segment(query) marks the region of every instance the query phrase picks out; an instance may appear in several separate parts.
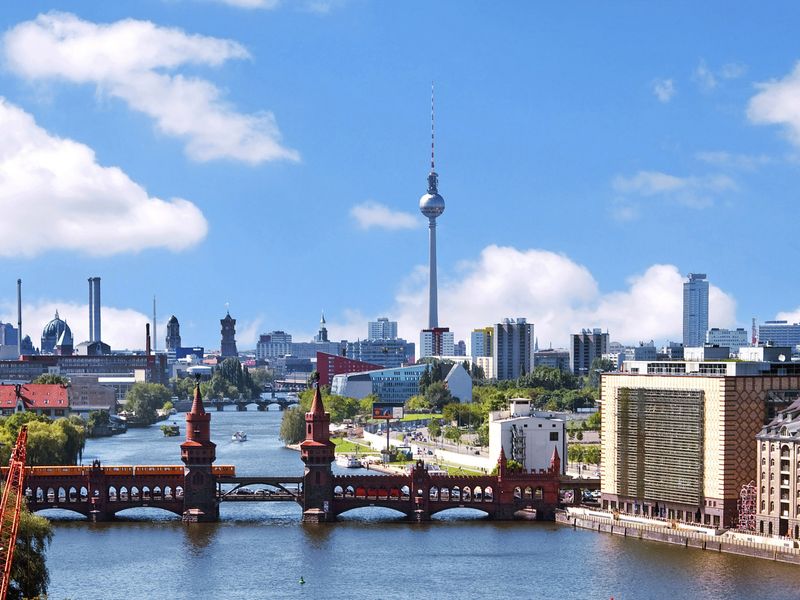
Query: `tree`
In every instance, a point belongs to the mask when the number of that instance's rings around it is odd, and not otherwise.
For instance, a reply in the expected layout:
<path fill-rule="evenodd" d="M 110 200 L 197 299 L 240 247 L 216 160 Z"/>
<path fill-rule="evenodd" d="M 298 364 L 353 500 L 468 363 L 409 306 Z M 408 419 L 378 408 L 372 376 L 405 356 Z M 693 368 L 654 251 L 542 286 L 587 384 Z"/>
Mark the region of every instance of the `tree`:
<path fill-rule="evenodd" d="M 589 416 L 584 423 L 587 430 L 592 430 L 599 431 L 601 427 L 601 414 L 599 410 Z"/>
<path fill-rule="evenodd" d="M 600 382 L 599 374 L 603 372 L 611 372 L 615 370 L 615 367 L 610 359 L 596 358 L 591 363 L 589 374 L 589 385 L 595 388 L 599 388 Z"/>
<path fill-rule="evenodd" d="M 297 406 L 285 410 L 283 414 L 280 428 L 279 437 L 285 444 L 295 444 L 301 441 L 305 438 L 305 414 L 301 407 Z"/>
<path fill-rule="evenodd" d="M 126 395 L 125 404 L 125 409 L 133 413 L 137 419 L 147 424 L 153 424 L 156 420 L 156 411 L 161 408 L 171 398 L 169 390 L 164 386 L 160 384 L 137 382 L 131 388 Z"/>
<path fill-rule="evenodd" d="M 8 599 L 41 598 L 46 594 L 49 581 L 49 575 L 45 560 L 46 550 L 52 539 L 53 535 L 52 525 L 47 519 L 33 514 L 28 511 L 27 507 L 23 502 L 11 572 L 8 594 Z"/>
<path fill-rule="evenodd" d="M 49 373 L 45 373 L 40 375 L 34 379 L 31 383 L 36 384 L 56 384 L 65 386 L 69 385 L 69 379 L 63 376 Z"/>
<path fill-rule="evenodd" d="M 435 438 L 441 436 L 441 422 L 437 419 L 432 419 L 428 424 L 427 428 L 431 438 Z"/>
<path fill-rule="evenodd" d="M 446 426 L 444 429 L 444 437 L 449 440 L 456 444 L 460 443 L 461 435 L 461 431 L 457 427 L 451 426 Z"/>
<path fill-rule="evenodd" d="M 452 401 L 452 395 L 443 382 L 438 381 L 430 384 L 425 391 L 424 396 L 434 410 L 441 411 L 446 404 Z"/>
<path fill-rule="evenodd" d="M 90 438 L 94 433 L 95 428 L 107 426 L 110 422 L 110 416 L 108 411 L 104 410 L 98 411 L 91 411 L 88 416 L 87 421 L 87 431 Z"/>
<path fill-rule="evenodd" d="M 415 395 L 408 399 L 405 404 L 406 408 L 409 412 L 415 413 L 422 412 L 430 412 L 431 406 L 427 399 L 423 396 L 419 395 Z"/>

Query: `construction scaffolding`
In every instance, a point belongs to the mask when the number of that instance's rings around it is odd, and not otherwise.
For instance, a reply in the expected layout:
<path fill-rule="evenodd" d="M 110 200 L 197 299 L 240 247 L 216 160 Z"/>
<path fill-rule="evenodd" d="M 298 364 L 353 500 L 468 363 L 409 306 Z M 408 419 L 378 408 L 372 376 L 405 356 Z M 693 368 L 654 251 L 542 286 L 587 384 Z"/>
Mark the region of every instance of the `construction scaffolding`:
<path fill-rule="evenodd" d="M 757 495 L 757 490 L 755 482 L 751 480 L 749 483 L 742 486 L 737 504 L 738 508 L 738 529 L 743 531 L 756 532 L 756 517 Z"/>

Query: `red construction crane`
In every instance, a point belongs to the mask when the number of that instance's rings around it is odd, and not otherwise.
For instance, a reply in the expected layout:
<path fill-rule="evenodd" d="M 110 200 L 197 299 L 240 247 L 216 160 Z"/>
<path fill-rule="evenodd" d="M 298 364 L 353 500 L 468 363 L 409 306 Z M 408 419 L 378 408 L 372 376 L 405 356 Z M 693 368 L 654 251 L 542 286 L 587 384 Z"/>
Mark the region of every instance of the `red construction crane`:
<path fill-rule="evenodd" d="M 20 518 L 21 508 L 24 496 L 24 485 L 26 454 L 27 429 L 24 424 L 20 430 L 10 458 L 8 474 L 3 491 L 0 507 L 0 560 L 2 564 L 2 575 L 0 581 L 0 600 L 5 600 L 7 595 L 15 546 Z"/>

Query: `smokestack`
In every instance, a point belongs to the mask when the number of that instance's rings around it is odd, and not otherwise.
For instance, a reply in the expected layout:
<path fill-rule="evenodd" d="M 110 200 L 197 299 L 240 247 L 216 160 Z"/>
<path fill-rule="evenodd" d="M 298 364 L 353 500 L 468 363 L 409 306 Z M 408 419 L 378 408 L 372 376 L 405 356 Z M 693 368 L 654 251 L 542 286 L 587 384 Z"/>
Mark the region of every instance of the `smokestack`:
<path fill-rule="evenodd" d="M 153 335 L 153 351 L 156 352 L 157 350 L 157 343 L 158 337 L 157 339 L 156 320 L 156 298 L 154 295 L 153 300 L 153 321 L 152 325 Z"/>
<path fill-rule="evenodd" d="M 20 278 L 17 281 L 18 311 L 18 333 L 17 331 L 18 339 L 18 356 L 22 357 L 22 314 L 21 291 L 21 286 L 22 282 Z"/>
<path fill-rule="evenodd" d="M 95 342 L 101 341 L 101 304 L 100 281 L 100 277 L 88 278 L 89 286 L 89 342 Z"/>
<path fill-rule="evenodd" d="M 149 356 L 151 355 L 151 343 L 150 328 L 150 324 L 146 322 L 146 355 Z"/>

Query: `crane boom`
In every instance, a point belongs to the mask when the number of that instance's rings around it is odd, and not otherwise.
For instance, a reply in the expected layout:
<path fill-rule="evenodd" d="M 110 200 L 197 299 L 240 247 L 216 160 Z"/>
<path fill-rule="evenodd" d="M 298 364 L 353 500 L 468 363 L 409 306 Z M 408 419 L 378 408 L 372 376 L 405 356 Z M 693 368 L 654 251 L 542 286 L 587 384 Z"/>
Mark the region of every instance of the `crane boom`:
<path fill-rule="evenodd" d="M 27 428 L 24 424 L 20 430 L 10 458 L 8 473 L 0 503 L 0 561 L 2 561 L 2 573 L 0 581 L 0 600 L 6 600 L 10 579 L 13 558 L 20 518 L 20 514 L 24 495 L 24 486 L 27 434 Z"/>

